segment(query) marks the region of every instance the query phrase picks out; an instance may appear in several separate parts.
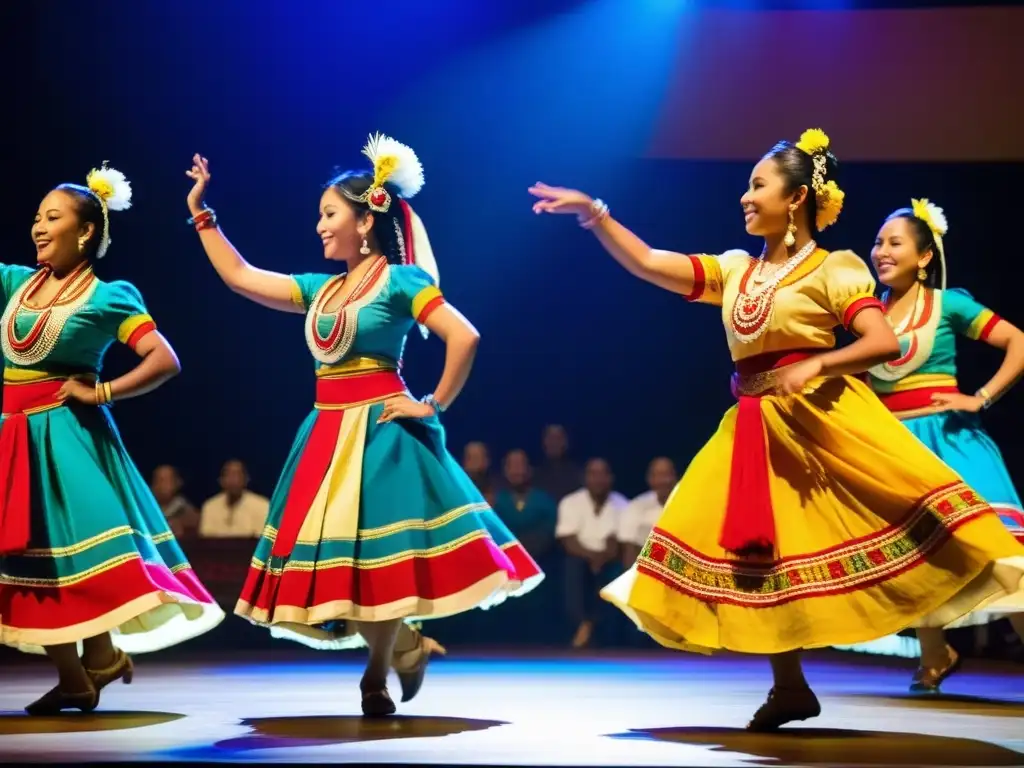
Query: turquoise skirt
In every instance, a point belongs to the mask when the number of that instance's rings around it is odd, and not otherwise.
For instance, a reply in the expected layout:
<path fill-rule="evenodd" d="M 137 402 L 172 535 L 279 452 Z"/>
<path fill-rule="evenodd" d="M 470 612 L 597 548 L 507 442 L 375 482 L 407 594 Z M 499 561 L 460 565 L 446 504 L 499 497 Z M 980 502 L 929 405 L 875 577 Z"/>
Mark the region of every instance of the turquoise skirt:
<path fill-rule="evenodd" d="M 26 473 L 15 460 L 3 468 L 9 488 L 20 483 L 28 497 L 28 546 L 0 557 L 0 642 L 27 652 L 41 653 L 44 646 L 77 642 L 110 631 L 115 645 L 132 654 L 160 650 L 208 631 L 221 622 L 225 615 L 194 574 L 170 531 L 157 502 L 126 451 L 107 405 L 99 408 L 71 403 L 32 413 L 5 414 L 0 427 L 0 443 L 27 452 Z"/>
<path fill-rule="evenodd" d="M 346 648 L 361 644 L 353 622 L 435 618 L 495 605 L 509 596 L 525 594 L 544 578 L 540 568 L 497 516 L 446 449 L 444 431 L 438 418 L 401 419 L 378 425 L 384 400 L 396 392 L 368 394 L 356 377 L 344 380 L 346 386 L 359 387 L 360 398 L 335 392 L 340 402 L 322 403 L 302 423 L 271 501 L 267 527 L 258 543 L 236 613 L 282 636 L 316 648 Z M 397 374 L 385 373 L 374 386 L 405 388 Z"/>

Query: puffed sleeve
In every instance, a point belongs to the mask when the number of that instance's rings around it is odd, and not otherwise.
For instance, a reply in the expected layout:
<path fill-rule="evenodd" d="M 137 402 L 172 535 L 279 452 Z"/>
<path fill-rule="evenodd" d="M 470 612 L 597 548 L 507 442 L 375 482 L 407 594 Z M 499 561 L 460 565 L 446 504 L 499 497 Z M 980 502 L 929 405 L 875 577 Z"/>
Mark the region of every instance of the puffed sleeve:
<path fill-rule="evenodd" d="M 750 255 L 739 249 L 727 251 L 719 255 L 709 255 L 705 254 L 689 256 L 694 272 L 694 283 L 692 291 L 683 297 L 688 301 L 708 304 L 722 307 L 725 283 L 731 270 L 739 264 L 748 260 Z"/>
<path fill-rule="evenodd" d="M 118 341 L 134 349 L 139 341 L 150 332 L 156 330 L 156 323 L 148 311 L 141 294 L 133 284 L 125 281 L 116 281 L 108 284 L 108 294 L 104 310 L 109 316 L 113 332 Z"/>
<path fill-rule="evenodd" d="M 974 340 L 986 340 L 1001 319 L 998 315 L 988 308 L 976 301 L 970 293 L 962 289 L 949 289 L 943 292 L 942 305 L 942 311 L 949 318 L 950 324 L 955 332 Z"/>
<path fill-rule="evenodd" d="M 849 249 L 830 253 L 825 265 L 825 278 L 829 308 L 838 322 L 845 328 L 849 329 L 855 317 L 863 310 L 872 307 L 884 310 L 882 303 L 875 295 L 876 283 L 868 267 L 862 259 Z"/>
<path fill-rule="evenodd" d="M 423 325 L 432 312 L 445 303 L 443 295 L 430 275 L 420 267 L 409 265 L 391 266 L 391 296 L 397 310 L 401 312 L 408 312 L 418 324 Z"/>
<path fill-rule="evenodd" d="M 0 300 L 0 312 L 5 308 L 11 297 L 18 288 L 36 271 L 32 268 L 20 265 L 13 265 L 0 263 Z"/>
<path fill-rule="evenodd" d="M 291 274 L 292 283 L 291 294 L 292 303 L 304 311 L 308 310 L 316 293 L 322 288 L 325 283 L 333 277 L 332 275 L 317 273 Z"/>

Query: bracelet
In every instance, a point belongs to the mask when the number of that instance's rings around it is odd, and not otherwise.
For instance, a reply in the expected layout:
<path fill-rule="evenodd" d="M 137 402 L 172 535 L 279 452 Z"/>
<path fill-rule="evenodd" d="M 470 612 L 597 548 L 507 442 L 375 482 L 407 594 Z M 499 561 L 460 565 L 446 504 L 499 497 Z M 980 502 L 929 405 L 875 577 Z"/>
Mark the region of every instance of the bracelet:
<path fill-rule="evenodd" d="M 197 232 L 209 228 L 215 228 L 217 225 L 217 219 L 215 211 L 211 208 L 205 207 L 202 211 L 187 220 L 187 224 L 194 226 Z"/>
<path fill-rule="evenodd" d="M 107 382 L 103 382 L 97 381 L 95 385 L 96 405 L 103 405 L 112 402 L 113 399 L 110 384 Z"/>
<path fill-rule="evenodd" d="M 977 391 L 975 395 L 983 400 L 982 409 L 987 409 L 991 407 L 993 399 L 992 396 L 985 387 L 980 387 Z"/>
<path fill-rule="evenodd" d="M 422 402 L 432 407 L 438 415 L 445 411 L 445 407 L 435 398 L 433 394 L 428 394 L 423 397 L 421 401 Z"/>
<path fill-rule="evenodd" d="M 585 229 L 591 229 L 606 218 L 607 218 L 610 212 L 609 206 L 600 199 L 595 199 L 591 204 L 591 218 L 584 221 L 580 222 L 580 226 Z"/>

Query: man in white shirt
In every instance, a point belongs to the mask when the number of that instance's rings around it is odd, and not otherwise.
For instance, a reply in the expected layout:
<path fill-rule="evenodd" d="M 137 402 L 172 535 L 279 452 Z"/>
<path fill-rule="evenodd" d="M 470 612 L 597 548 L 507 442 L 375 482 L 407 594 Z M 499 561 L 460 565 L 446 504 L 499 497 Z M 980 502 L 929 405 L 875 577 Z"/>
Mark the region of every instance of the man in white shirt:
<path fill-rule="evenodd" d="M 223 465 L 220 476 L 221 493 L 207 500 L 202 507 L 199 532 L 200 536 L 206 538 L 216 537 L 223 538 L 259 538 L 264 528 L 269 510 L 269 501 L 264 497 L 247 490 L 249 478 L 245 465 L 239 460 L 230 460 Z"/>
<path fill-rule="evenodd" d="M 650 490 L 638 496 L 630 502 L 622 514 L 617 534 L 623 564 L 626 569 L 630 568 L 636 560 L 650 533 L 660 517 L 667 500 L 678 481 L 677 471 L 671 459 L 664 457 L 657 457 L 650 462 L 646 477 Z"/>
<path fill-rule="evenodd" d="M 616 564 L 618 559 L 616 534 L 618 530 L 622 511 L 628 503 L 625 497 L 612 490 L 614 477 L 605 459 L 595 458 L 587 463 L 584 475 L 585 487 L 563 498 L 559 504 L 555 534 L 566 551 L 566 573 L 567 605 L 570 619 L 577 628 L 572 644 L 575 649 L 589 645 L 600 603 L 598 592 L 612 577 L 608 567 Z"/>

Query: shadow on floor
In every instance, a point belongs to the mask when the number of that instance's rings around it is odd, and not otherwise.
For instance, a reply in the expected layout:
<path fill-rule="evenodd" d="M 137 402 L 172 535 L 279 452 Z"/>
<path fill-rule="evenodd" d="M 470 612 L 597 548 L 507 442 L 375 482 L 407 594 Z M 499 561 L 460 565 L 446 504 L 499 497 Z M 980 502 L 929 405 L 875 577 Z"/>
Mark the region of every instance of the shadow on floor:
<path fill-rule="evenodd" d="M 669 728 L 639 729 L 613 735 L 612 738 L 649 740 L 710 747 L 712 751 L 741 753 L 753 759 L 752 763 L 762 765 L 792 765 L 829 766 L 843 764 L 899 766 L 941 765 L 946 766 L 1019 766 L 1024 764 L 1024 754 L 993 744 L 969 739 L 909 733 L 863 731 L 797 727 L 770 734 L 752 733 L 743 729 L 680 727 Z"/>
<path fill-rule="evenodd" d="M 80 733 L 136 729 L 168 723 L 184 718 L 184 714 L 159 712 L 108 711 L 88 713 L 65 713 L 57 716 L 39 717 L 32 717 L 22 712 L 9 712 L 0 712 L 0 736 L 11 735 Z"/>
<path fill-rule="evenodd" d="M 480 720 L 450 717 L 410 716 L 394 716 L 389 718 L 371 719 L 355 716 L 309 716 L 303 717 L 256 718 L 242 720 L 241 725 L 250 728 L 250 733 L 244 736 L 219 742 L 215 745 L 218 750 L 238 751 L 305 746 L 315 746 L 407 738 L 436 738 L 483 730 L 508 724 L 500 721 Z"/>

